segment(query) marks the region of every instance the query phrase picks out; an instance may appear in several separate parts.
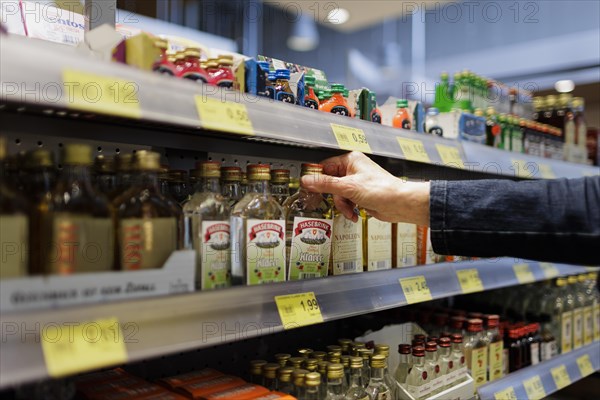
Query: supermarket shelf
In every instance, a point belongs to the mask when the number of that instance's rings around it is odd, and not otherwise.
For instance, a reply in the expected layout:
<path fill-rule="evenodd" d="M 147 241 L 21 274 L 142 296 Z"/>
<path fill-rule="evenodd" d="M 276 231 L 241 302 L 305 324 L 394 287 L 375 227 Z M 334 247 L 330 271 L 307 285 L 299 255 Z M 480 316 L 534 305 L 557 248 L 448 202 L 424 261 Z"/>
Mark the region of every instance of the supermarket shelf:
<path fill-rule="evenodd" d="M 561 380 L 557 381 L 553 375 L 557 375 L 562 367 L 566 369 L 568 376 L 562 375 L 567 378 L 564 382 L 570 384 L 584 378 L 591 372 L 600 370 L 600 342 L 595 342 L 571 352 L 557 356 L 552 359 L 533 366 L 530 366 L 512 373 L 500 379 L 482 386 L 478 390 L 479 395 L 482 400 L 504 398 L 512 390 L 516 399 L 541 398 L 560 390 Z M 533 383 L 539 379 L 542 389 L 537 386 L 539 396 L 532 396 Z M 583 366 L 588 361 L 591 369 Z"/>
<path fill-rule="evenodd" d="M 53 324 L 81 323 L 116 318 L 122 328 L 129 362 L 269 334 L 285 330 L 273 296 L 313 292 L 317 299 L 325 322 L 405 305 L 408 301 L 398 280 L 419 276 L 424 278 L 433 299 L 464 293 L 456 272 L 465 269 L 477 269 L 482 285 L 480 291 L 521 284 L 512 267 L 516 261 L 509 259 L 498 259 L 467 262 L 448 263 L 318 279 L 250 287 L 236 287 L 219 291 L 177 295 L 32 312 L 1 313 L 0 320 L 3 332 L 3 341 L 0 347 L 0 389 L 48 376 L 40 341 L 40 332 Z M 542 280 L 552 276 L 585 272 L 586 268 L 556 264 L 542 269 L 539 263 L 526 262 L 532 280 Z"/>
<path fill-rule="evenodd" d="M 248 140 L 313 149 L 348 150 L 347 146 L 340 146 L 333 132 L 331 124 L 362 130 L 367 140 L 372 154 L 395 159 L 406 159 L 397 139 L 410 139 L 419 141 L 426 151 L 430 165 L 444 165 L 437 146 L 442 145 L 455 147 L 468 168 L 490 174 L 517 177 L 513 164 L 515 159 L 547 166 L 544 170 L 548 176 L 561 177 L 577 177 L 600 174 L 600 168 L 574 165 L 562 162 L 500 151 L 473 144 L 457 142 L 396 129 L 367 122 L 314 111 L 236 92 L 224 91 L 205 85 L 196 86 L 186 82 L 137 70 L 130 67 L 114 63 L 102 62 L 92 57 L 83 56 L 72 48 L 16 36 L 2 37 L 0 52 L 0 99 L 8 104 L 20 106 L 26 111 L 28 107 L 44 110 L 51 114 L 55 111 L 69 109 L 69 90 L 64 89 L 63 78 L 64 70 L 84 72 L 96 78 L 107 78 L 112 82 L 117 79 L 124 83 L 135 83 L 139 90 L 137 94 L 141 111 L 140 119 L 114 119 L 119 126 L 152 124 L 154 128 L 161 126 L 168 141 L 170 131 L 181 130 L 196 134 L 200 131 L 221 130 L 200 118 L 195 101 L 196 96 L 245 105 L 255 136 L 239 136 L 229 125 L 229 133 L 221 133 L 222 137 L 234 137 L 241 142 Z M 106 118 L 95 114 L 91 110 L 92 117 L 71 108 L 67 116 L 90 120 Z M 24 54 L 34 54 L 44 63 L 19 63 Z M 490 169 L 490 160 L 498 165 L 499 169 Z"/>

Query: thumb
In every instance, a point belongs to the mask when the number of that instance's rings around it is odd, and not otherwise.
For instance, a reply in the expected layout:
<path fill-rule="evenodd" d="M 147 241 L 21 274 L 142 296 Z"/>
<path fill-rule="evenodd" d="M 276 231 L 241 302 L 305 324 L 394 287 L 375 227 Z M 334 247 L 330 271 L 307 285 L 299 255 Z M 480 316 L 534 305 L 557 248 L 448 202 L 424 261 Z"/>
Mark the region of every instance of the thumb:
<path fill-rule="evenodd" d="M 344 178 L 345 177 L 336 177 L 322 174 L 324 175 L 306 175 L 301 178 L 301 186 L 309 191 L 319 193 L 326 193 L 343 197 L 347 197 L 348 190 L 348 186 Z"/>

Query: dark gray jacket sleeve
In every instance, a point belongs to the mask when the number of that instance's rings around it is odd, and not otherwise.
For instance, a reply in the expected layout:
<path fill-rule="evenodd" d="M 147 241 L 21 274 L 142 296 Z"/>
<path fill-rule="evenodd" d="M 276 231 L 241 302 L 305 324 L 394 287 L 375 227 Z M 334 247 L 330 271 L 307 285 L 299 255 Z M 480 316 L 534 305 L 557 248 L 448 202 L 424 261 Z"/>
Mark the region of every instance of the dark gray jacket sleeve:
<path fill-rule="evenodd" d="M 508 256 L 536 260 L 588 265 L 600 265 L 600 177 L 589 177 L 578 179 L 565 179 L 515 182 L 508 180 L 452 181 L 431 181 L 430 212 L 431 239 L 434 251 L 439 254 L 486 257 Z"/>

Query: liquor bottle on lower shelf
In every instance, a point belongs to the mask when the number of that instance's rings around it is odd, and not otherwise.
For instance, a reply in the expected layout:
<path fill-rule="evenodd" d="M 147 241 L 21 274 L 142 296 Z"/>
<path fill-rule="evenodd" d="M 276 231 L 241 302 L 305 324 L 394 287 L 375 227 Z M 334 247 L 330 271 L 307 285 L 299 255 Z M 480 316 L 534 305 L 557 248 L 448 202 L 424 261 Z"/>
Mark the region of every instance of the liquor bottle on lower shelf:
<path fill-rule="evenodd" d="M 319 361 L 317 364 L 317 370 L 319 374 L 323 377 L 327 377 L 327 368 L 329 364 L 329 362 L 324 360 L 323 361 Z M 319 388 L 320 399 L 324 399 L 327 393 L 327 384 L 326 379 L 322 379 Z"/>
<path fill-rule="evenodd" d="M 289 255 L 289 265 L 288 274 L 289 280 L 312 278 L 327 276 L 331 251 L 333 223 L 332 218 L 332 207 L 322 194 L 309 192 L 300 187 L 300 190 L 285 201 L 284 208 L 286 223 L 287 251 Z M 322 166 L 318 164 L 302 164 L 302 176 L 314 176 L 316 180 L 322 173 Z"/>
<path fill-rule="evenodd" d="M 411 365 L 410 361 L 411 353 L 411 345 L 407 344 L 401 344 L 398 346 L 399 358 L 399 363 L 395 370 L 394 377 L 397 383 L 402 385 L 406 383 L 407 376 Z"/>
<path fill-rule="evenodd" d="M 325 399 L 328 400 L 344 400 L 345 392 L 343 384 L 344 371 L 343 370 L 343 365 L 338 363 L 330 363 L 327 367 L 327 393 Z"/>
<path fill-rule="evenodd" d="M 274 282 L 281 282 L 286 280 L 285 261 L 285 222 L 282 208 L 271 194 L 269 182 L 270 178 L 269 165 L 262 164 L 248 165 L 249 192 L 235 205 L 231 215 L 232 273 L 234 280 L 234 284 L 243 282 L 248 285 L 253 285 Z"/>
<path fill-rule="evenodd" d="M 276 390 L 277 378 L 277 370 L 281 367 L 276 363 L 268 363 L 262 366 L 263 380 L 263 386 L 272 391 Z"/>
<path fill-rule="evenodd" d="M 342 355 L 341 358 L 341 364 L 343 365 L 344 369 L 344 375 L 343 382 L 345 391 L 347 391 L 350 379 L 350 360 L 351 356 L 347 355 Z"/>
<path fill-rule="evenodd" d="M 451 343 L 452 347 L 451 356 L 454 366 L 457 370 L 464 371 L 461 375 L 457 381 L 457 383 L 464 382 L 467 378 L 466 373 L 467 365 L 465 356 L 463 352 L 463 335 L 456 333 L 450 335 Z"/>
<path fill-rule="evenodd" d="M 294 393 L 294 386 L 292 382 L 292 374 L 294 370 L 292 367 L 288 367 L 279 365 L 281 366 L 277 371 L 277 381 L 276 390 L 283 393 L 290 394 Z"/>
<path fill-rule="evenodd" d="M 363 361 L 363 366 L 362 371 L 363 377 L 363 381 L 365 385 L 368 385 L 370 377 L 371 377 L 371 370 L 370 361 L 372 353 L 368 349 L 364 348 L 362 348 L 358 350 L 358 356 L 362 357 Z"/>
<path fill-rule="evenodd" d="M 207 290 L 227 287 L 231 286 L 230 253 L 230 244 L 229 205 L 226 199 L 222 197 L 219 181 L 221 175 L 219 162 L 204 161 L 197 166 L 199 180 L 195 188 L 195 192 L 190 199 L 183 207 L 186 231 L 190 233 L 192 247 L 196 252 L 196 287 L 202 290 Z"/>
<path fill-rule="evenodd" d="M 573 350 L 577 349 L 583 346 L 584 332 L 585 328 L 584 321 L 584 312 L 586 304 L 585 296 L 580 286 L 578 276 L 574 275 L 569 277 L 568 280 L 571 292 L 573 296 L 574 303 L 573 320 Z"/>
<path fill-rule="evenodd" d="M 281 367 L 286 367 L 287 364 L 289 359 L 291 358 L 291 354 L 285 353 L 279 353 L 274 355 L 274 357 Z"/>
<path fill-rule="evenodd" d="M 561 326 L 561 354 L 569 353 L 572 349 L 573 343 L 573 297 L 568 288 L 568 282 L 567 278 L 557 278 L 556 284 L 559 289 L 555 301 L 561 304 L 562 313 L 560 318 Z"/>
<path fill-rule="evenodd" d="M 103 194 L 108 195 L 117 189 L 117 180 L 114 156 L 99 155 L 95 157 L 94 166 L 94 183 L 96 190 Z"/>
<path fill-rule="evenodd" d="M 371 373 L 369 382 L 366 389 L 367 394 L 370 396 L 371 400 L 387 400 L 392 398 L 391 390 L 386 383 L 384 373 L 386 365 L 385 356 L 379 354 L 377 355 L 373 355 L 370 360 L 370 367 Z"/>
<path fill-rule="evenodd" d="M 522 368 L 523 352 L 520 342 L 521 330 L 517 327 L 511 327 L 508 331 L 507 341 L 506 346 L 508 348 L 509 362 L 509 372 L 513 372 L 518 370 Z"/>
<path fill-rule="evenodd" d="M 92 186 L 90 170 L 92 162 L 92 148 L 86 145 L 74 144 L 64 144 L 62 159 L 63 168 L 50 195 L 43 199 L 39 207 L 41 218 L 40 238 L 39 242 L 43 249 L 41 253 L 44 263 L 42 267 L 45 273 L 64 275 L 83 272 L 110 271 L 114 264 L 114 234 L 111 208 L 108 201 L 102 194 L 95 192 Z M 91 259 L 82 250 L 89 248 L 97 249 L 98 258 Z M 78 244 L 76 248 L 72 247 L 74 243 Z"/>
<path fill-rule="evenodd" d="M 362 378 L 362 373 L 363 361 L 361 357 L 350 357 L 350 373 L 349 388 L 345 396 L 345 400 L 369 400 L 369 396 L 365 390 L 365 385 Z"/>
<path fill-rule="evenodd" d="M 442 380 L 437 380 L 441 375 L 441 370 L 438 361 L 437 347 L 437 343 L 433 341 L 425 342 L 425 365 L 428 372 L 429 377 L 432 383 L 432 390 L 431 394 L 437 394 L 443 390 Z"/>
<path fill-rule="evenodd" d="M 324 399 L 320 396 L 319 388 L 322 378 L 320 374 L 316 372 L 310 372 L 305 375 L 304 386 L 304 396 L 297 396 L 299 400 L 320 400 Z"/>
<path fill-rule="evenodd" d="M 502 377 L 503 375 L 503 339 L 499 332 L 499 316 L 494 314 L 484 316 L 486 332 L 485 333 L 488 345 L 488 365 L 487 367 L 488 381 L 493 381 Z"/>
<path fill-rule="evenodd" d="M 222 195 L 227 199 L 230 209 L 243 197 L 241 187 L 242 173 L 241 168 L 237 167 L 221 167 Z"/>
<path fill-rule="evenodd" d="M 306 391 L 305 381 L 306 375 L 310 372 L 304 369 L 294 369 L 292 375 L 292 379 L 294 387 L 294 391 L 293 391 L 292 395 L 298 399 L 303 399 L 305 396 L 305 389 Z M 320 385 L 320 378 L 319 383 Z"/>
<path fill-rule="evenodd" d="M 416 400 L 425 399 L 431 392 L 430 384 L 431 378 L 429 374 L 428 369 L 425 363 L 425 348 L 421 346 L 412 347 L 412 365 L 406 379 L 406 389 Z"/>
<path fill-rule="evenodd" d="M 5 138 L 0 137 L 0 239 L 2 251 L 2 256 L 0 262 L 0 280 L 27 276 L 30 266 L 29 264 L 31 255 L 37 253 L 36 249 L 30 249 L 30 234 L 34 233 L 30 226 L 31 222 L 30 217 L 30 205 L 26 199 L 6 184 L 4 163 L 7 153 L 7 147 Z M 7 251 L 12 247 L 15 251 Z M 34 273 L 42 271 L 30 271 Z"/>
<path fill-rule="evenodd" d="M 289 189 L 290 175 L 290 171 L 286 169 L 275 169 L 271 171 L 271 193 L 282 207 L 284 203 L 290 196 Z"/>
<path fill-rule="evenodd" d="M 384 380 L 386 384 L 390 389 L 390 391 L 392 398 L 396 398 L 396 384 L 394 379 L 389 372 L 389 368 L 388 363 L 390 352 L 390 346 L 386 344 L 375 344 L 374 349 L 374 355 L 383 355 L 385 358 L 384 363 L 385 361 L 384 374 Z"/>
<path fill-rule="evenodd" d="M 149 151 L 143 150 L 136 153 L 133 160 L 134 169 L 137 173 L 133 186 L 114 200 L 113 204 L 116 210 L 117 222 L 117 244 L 121 270 L 131 270 L 161 268 L 172 252 L 177 249 L 178 239 L 178 216 L 167 200 L 160 192 L 158 181 L 158 172 L 160 168 L 160 154 Z"/>
<path fill-rule="evenodd" d="M 440 369 L 439 376 L 446 376 L 454 372 L 457 368 L 454 364 L 451 353 L 451 340 L 447 336 L 442 338 L 438 339 L 438 344 L 439 348 L 438 353 L 438 362 Z M 441 391 L 445 390 L 451 387 L 453 383 L 443 385 Z"/>
<path fill-rule="evenodd" d="M 482 319 L 469 319 L 467 322 L 467 334 L 464 345 L 464 351 L 470 373 L 475 382 L 475 386 L 477 387 L 483 384 L 487 381 L 487 363 L 488 350 L 486 342 L 482 335 Z"/>

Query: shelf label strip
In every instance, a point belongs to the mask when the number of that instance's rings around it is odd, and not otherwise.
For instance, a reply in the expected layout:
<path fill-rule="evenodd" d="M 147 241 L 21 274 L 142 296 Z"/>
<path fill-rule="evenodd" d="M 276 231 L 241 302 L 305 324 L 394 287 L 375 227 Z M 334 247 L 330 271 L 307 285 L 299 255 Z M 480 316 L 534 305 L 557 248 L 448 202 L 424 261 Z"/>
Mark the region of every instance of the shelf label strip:
<path fill-rule="evenodd" d="M 513 265 L 513 269 L 517 279 L 518 280 L 520 284 L 525 284 L 530 283 L 535 281 L 535 279 L 533 273 L 532 273 L 528 264 L 522 263 L 524 264 L 517 264 Z"/>
<path fill-rule="evenodd" d="M 514 389 L 511 385 L 509 387 L 500 391 L 494 393 L 494 396 L 495 400 L 518 400 L 515 393 Z"/>
<path fill-rule="evenodd" d="M 199 95 L 195 97 L 196 108 L 200 118 L 200 122 L 203 128 L 244 135 L 254 135 L 254 131 L 253 126 L 248 114 L 247 107 L 243 104 L 226 101 Z"/>
<path fill-rule="evenodd" d="M 418 276 L 406 278 L 400 278 L 399 281 L 404 294 L 408 304 L 412 304 L 432 300 L 432 296 L 427 284 L 425 277 L 421 275 L 422 276 Z"/>
<path fill-rule="evenodd" d="M 366 136 L 362 129 L 345 126 L 331 123 L 331 127 L 339 147 L 344 150 L 357 151 L 371 154 L 372 152 Z"/>
<path fill-rule="evenodd" d="M 459 150 L 456 146 L 443 145 L 438 143 L 436 146 L 437 151 L 444 166 L 454 167 L 462 169 L 465 169 L 465 166 Z"/>
<path fill-rule="evenodd" d="M 593 367 L 588 354 L 585 354 L 579 357 L 578 357 L 576 361 L 580 372 L 582 377 L 585 377 L 595 372 L 594 368 Z"/>
<path fill-rule="evenodd" d="M 543 272 L 545 277 L 549 279 L 559 276 L 559 272 L 555 265 L 551 263 L 545 262 L 540 262 L 539 265 Z"/>
<path fill-rule="evenodd" d="M 473 268 L 474 269 L 465 269 L 456 271 L 457 277 L 463 293 L 464 294 L 477 292 L 484 291 L 484 287 L 482 282 L 479 276 L 477 269 Z"/>
<path fill-rule="evenodd" d="M 412 139 L 397 137 L 397 140 L 404 155 L 407 160 L 420 162 L 425 163 L 430 163 L 430 159 L 427 153 L 423 143 L 421 140 Z"/>
<path fill-rule="evenodd" d="M 555 383 L 557 390 L 559 390 L 571 384 L 571 380 L 565 365 L 561 365 L 551 369 L 551 374 Z"/>
<path fill-rule="evenodd" d="M 540 378 L 539 375 L 537 375 L 529 379 L 523 380 L 523 385 L 526 391 L 529 400 L 538 400 L 542 399 L 546 397 L 546 393 Z"/>
<path fill-rule="evenodd" d="M 315 324 L 323 322 L 321 310 L 314 292 L 308 292 L 304 293 L 276 296 L 274 298 L 284 329 L 291 329 L 303 326 Z"/>

